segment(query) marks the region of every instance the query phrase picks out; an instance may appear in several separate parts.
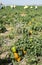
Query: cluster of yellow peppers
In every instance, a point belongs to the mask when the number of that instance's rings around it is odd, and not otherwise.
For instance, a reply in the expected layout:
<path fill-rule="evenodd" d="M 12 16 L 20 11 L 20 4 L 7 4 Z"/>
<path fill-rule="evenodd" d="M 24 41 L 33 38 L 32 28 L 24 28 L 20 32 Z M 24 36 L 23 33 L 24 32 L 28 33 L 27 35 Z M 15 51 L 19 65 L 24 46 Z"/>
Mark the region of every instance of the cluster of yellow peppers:
<path fill-rule="evenodd" d="M 15 60 L 19 62 L 20 60 L 21 62 L 21 58 L 22 59 L 16 51 L 16 47 L 12 47 L 11 49 L 13 53 Z M 25 56 L 26 52 L 26 50 L 25 52 L 22 48 L 21 51 L 22 49 Z"/>

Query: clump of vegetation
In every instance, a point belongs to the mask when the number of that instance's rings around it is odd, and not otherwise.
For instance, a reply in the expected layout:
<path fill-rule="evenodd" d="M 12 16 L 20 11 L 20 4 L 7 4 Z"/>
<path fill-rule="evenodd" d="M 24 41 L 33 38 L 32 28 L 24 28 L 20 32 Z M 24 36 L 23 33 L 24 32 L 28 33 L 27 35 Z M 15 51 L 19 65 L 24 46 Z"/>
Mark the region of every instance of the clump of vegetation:
<path fill-rule="evenodd" d="M 0 33 L 3 33 L 7 31 L 5 27 L 3 26 L 1 26 L 0 29 Z"/>

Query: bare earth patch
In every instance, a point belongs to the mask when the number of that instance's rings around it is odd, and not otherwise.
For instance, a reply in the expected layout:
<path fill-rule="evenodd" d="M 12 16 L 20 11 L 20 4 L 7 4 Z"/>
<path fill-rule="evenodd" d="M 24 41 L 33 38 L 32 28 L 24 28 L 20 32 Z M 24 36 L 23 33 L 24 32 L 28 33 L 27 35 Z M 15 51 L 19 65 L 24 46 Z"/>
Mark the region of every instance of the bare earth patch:
<path fill-rule="evenodd" d="M 27 13 L 22 13 L 20 14 L 23 18 L 24 15 L 25 18 L 26 14 Z"/>

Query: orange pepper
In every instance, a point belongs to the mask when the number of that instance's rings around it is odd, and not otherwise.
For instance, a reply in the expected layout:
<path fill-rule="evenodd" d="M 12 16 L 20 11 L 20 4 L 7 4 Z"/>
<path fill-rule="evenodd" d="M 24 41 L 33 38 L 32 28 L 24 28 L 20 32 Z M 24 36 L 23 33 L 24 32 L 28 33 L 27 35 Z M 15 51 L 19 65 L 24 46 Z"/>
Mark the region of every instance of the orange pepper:
<path fill-rule="evenodd" d="M 14 53 L 14 57 L 16 60 L 19 56 L 18 53 Z"/>
<path fill-rule="evenodd" d="M 17 59 L 18 63 L 21 59 L 21 57 L 20 57 Z"/>

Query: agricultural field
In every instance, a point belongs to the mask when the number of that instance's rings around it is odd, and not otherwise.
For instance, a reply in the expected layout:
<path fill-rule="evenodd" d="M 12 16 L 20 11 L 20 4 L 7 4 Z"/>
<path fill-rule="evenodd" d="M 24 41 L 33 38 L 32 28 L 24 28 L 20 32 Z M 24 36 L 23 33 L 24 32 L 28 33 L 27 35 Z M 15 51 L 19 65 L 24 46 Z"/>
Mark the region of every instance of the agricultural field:
<path fill-rule="evenodd" d="M 2 7 L 0 10 L 0 65 L 42 65 L 42 6 L 37 6 L 35 9 L 35 6 L 31 6 L 33 7 L 29 6 L 26 8 L 23 7 L 25 6 L 17 6 L 14 8 L 13 6 L 13 8 L 9 6 L 5 6 L 7 7 Z"/>

